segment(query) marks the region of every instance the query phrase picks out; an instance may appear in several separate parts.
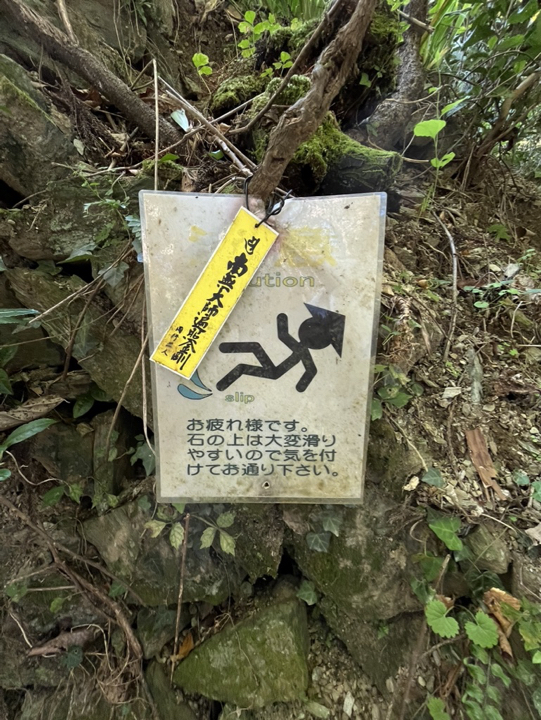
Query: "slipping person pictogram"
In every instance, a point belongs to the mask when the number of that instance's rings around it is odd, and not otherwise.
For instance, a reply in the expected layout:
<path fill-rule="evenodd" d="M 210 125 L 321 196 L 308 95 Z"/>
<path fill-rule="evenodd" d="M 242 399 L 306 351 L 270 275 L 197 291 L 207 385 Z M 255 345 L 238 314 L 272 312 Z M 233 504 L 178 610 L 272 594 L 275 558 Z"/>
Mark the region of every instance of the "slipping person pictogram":
<path fill-rule="evenodd" d="M 259 342 L 233 342 L 221 343 L 219 348 L 222 353 L 252 353 L 261 365 L 240 364 L 219 380 L 216 386 L 219 391 L 225 390 L 243 375 L 247 375 L 276 380 L 300 363 L 304 365 L 305 371 L 296 386 L 297 392 L 304 392 L 318 372 L 310 351 L 326 348 L 331 344 L 340 358 L 342 353 L 345 320 L 345 316 L 334 312 L 304 303 L 312 316 L 302 322 L 298 330 L 299 341 L 290 334 L 288 316 L 281 312 L 277 317 L 277 332 L 279 340 L 291 350 L 291 355 L 278 365 L 274 364 Z"/>

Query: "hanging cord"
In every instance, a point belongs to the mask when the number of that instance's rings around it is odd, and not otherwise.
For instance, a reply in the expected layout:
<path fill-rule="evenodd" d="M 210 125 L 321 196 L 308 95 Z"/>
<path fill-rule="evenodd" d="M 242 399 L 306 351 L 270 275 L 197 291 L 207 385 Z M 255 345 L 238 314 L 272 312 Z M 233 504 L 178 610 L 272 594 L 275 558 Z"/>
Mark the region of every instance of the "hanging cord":
<path fill-rule="evenodd" d="M 292 192 L 290 189 L 283 197 L 279 196 L 276 191 L 273 192 L 267 205 L 265 217 L 255 225 L 256 229 L 264 223 L 272 216 L 279 214 L 282 210 L 287 199 L 288 199 Z M 247 176 L 244 182 L 245 201 L 247 210 L 250 211 L 249 204 L 249 183 L 253 176 Z"/>

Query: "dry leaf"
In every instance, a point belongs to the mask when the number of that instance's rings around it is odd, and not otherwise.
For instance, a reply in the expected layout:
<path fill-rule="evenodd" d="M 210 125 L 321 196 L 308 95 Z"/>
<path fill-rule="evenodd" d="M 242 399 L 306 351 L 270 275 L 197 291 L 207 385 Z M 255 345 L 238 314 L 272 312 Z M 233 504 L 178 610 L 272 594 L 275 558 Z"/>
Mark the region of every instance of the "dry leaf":
<path fill-rule="evenodd" d="M 8 411 L 0 412 L 0 431 L 2 432 L 28 422 L 42 417 L 46 415 L 63 401 L 63 398 L 57 395 L 51 395 L 29 400 L 21 405 Z"/>
<path fill-rule="evenodd" d="M 466 437 L 471 459 L 485 487 L 491 487 L 500 500 L 506 500 L 507 498 L 494 478 L 498 475 L 490 457 L 485 439 L 480 428 L 475 429 L 466 431 Z"/>
<path fill-rule="evenodd" d="M 508 593 L 497 588 L 492 588 L 484 593 L 483 599 L 490 613 L 497 622 L 506 636 L 509 637 L 514 623 L 506 617 L 502 611 L 502 604 L 506 604 L 518 612 L 521 606 L 520 600 Z"/>
<path fill-rule="evenodd" d="M 188 632 L 183 641 L 181 645 L 177 654 L 170 659 L 174 662 L 177 662 L 182 660 L 187 657 L 194 647 L 194 642 L 193 637 L 191 632 Z"/>
<path fill-rule="evenodd" d="M 435 599 L 443 603 L 447 609 L 448 610 L 452 609 L 454 606 L 454 601 L 449 597 L 438 594 L 435 594 Z"/>
<path fill-rule="evenodd" d="M 536 526 L 525 531 L 528 536 L 534 541 L 534 544 L 541 544 L 541 523 Z"/>
<path fill-rule="evenodd" d="M 283 518 L 285 523 L 295 534 L 304 535 L 310 531 L 310 525 L 307 519 L 302 515 L 301 511 L 293 506 L 284 505 L 282 509 Z"/>
<path fill-rule="evenodd" d="M 95 637 L 98 631 L 97 627 L 86 627 L 77 629 L 70 632 L 63 632 L 54 638 L 42 645 L 31 649 L 28 653 L 28 657 L 42 656 L 47 655 L 54 655 L 67 650 L 73 646 L 79 646 L 83 647 L 92 641 Z"/>

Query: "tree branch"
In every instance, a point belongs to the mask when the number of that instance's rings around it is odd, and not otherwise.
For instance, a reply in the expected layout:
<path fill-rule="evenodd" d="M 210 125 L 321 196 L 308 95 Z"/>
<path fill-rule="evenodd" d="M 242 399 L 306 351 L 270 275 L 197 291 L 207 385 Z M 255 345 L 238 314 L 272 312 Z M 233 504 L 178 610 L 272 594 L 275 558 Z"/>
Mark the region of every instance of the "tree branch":
<path fill-rule="evenodd" d="M 306 95 L 300 99 L 284 113 L 271 134 L 267 151 L 251 182 L 250 191 L 255 196 L 266 201 L 280 181 L 284 171 L 299 146 L 313 135 L 323 120 L 332 102 L 344 84 L 359 53 L 376 4 L 376 0 L 358 0 L 357 5 L 348 23 L 340 29 L 336 36 L 322 53 L 315 66 L 312 75 L 312 86 Z"/>
<path fill-rule="evenodd" d="M 0 16 L 9 17 L 21 33 L 42 44 L 44 48 L 51 58 L 59 61 L 97 88 L 102 95 L 119 109 L 132 124 L 137 126 L 151 138 L 155 138 L 155 118 L 153 109 L 148 106 L 121 80 L 91 53 L 73 42 L 68 36 L 19 0 L 0 0 Z M 181 136 L 171 124 L 161 118 L 160 123 L 160 137 L 165 144 L 171 144 L 179 140 Z"/>

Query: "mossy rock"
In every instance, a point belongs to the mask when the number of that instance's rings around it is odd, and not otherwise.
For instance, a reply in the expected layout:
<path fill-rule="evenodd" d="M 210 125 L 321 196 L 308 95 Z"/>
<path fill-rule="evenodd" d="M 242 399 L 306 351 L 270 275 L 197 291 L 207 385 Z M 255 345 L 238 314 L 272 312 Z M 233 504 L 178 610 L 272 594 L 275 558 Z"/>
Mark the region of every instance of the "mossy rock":
<path fill-rule="evenodd" d="M 144 524 L 152 518 L 135 503 L 130 503 L 103 516 L 86 521 L 83 526 L 84 537 L 95 546 L 109 568 L 122 579 L 126 581 L 149 607 L 177 603 L 180 574 L 180 548 L 176 550 L 171 547 L 165 531 L 155 538 L 151 537 Z M 241 584 L 243 577 L 232 562 L 222 558 L 215 560 L 208 550 L 200 550 L 198 541 L 187 555 L 183 597 L 185 602 L 203 601 L 214 605 L 222 602 Z"/>
<path fill-rule="evenodd" d="M 258 74 L 250 74 L 229 78 L 222 83 L 213 93 L 209 108 L 213 116 L 217 117 L 228 112 L 253 97 L 263 92 L 267 81 Z"/>
<path fill-rule="evenodd" d="M 273 604 L 234 626 L 230 626 L 208 640 L 190 654 L 178 667 L 174 676 L 174 682 L 187 692 L 198 693 L 215 700 L 232 703 L 240 707 L 263 707 L 275 702 L 286 702 L 304 697 L 308 684 L 308 631 L 305 605 L 295 599 Z"/>
<path fill-rule="evenodd" d="M 78 155 L 68 138 L 57 125 L 47 110 L 44 96 L 31 85 L 28 77 L 18 64 L 5 56 L 0 55 L 0 179 L 19 194 L 28 195 L 42 190 L 45 184 L 44 178 L 58 177 L 66 174 L 66 170 L 59 168 L 58 164 L 72 164 Z M 45 174 L 42 168 L 48 168 Z"/>
<path fill-rule="evenodd" d="M 244 504 L 237 507 L 235 514 L 235 521 L 232 531 L 236 538 L 236 561 L 247 571 L 252 582 L 264 576 L 276 577 L 281 559 L 284 528 L 281 516 L 275 504 Z"/>

